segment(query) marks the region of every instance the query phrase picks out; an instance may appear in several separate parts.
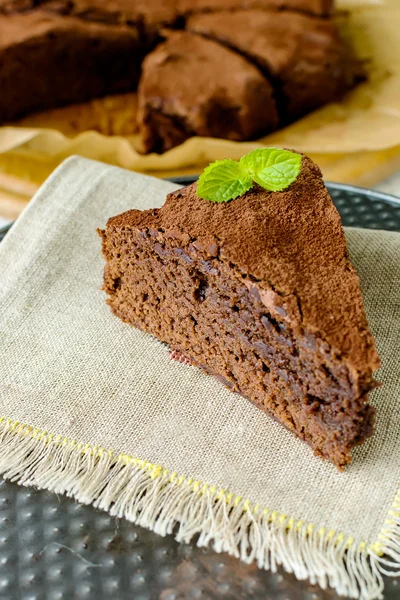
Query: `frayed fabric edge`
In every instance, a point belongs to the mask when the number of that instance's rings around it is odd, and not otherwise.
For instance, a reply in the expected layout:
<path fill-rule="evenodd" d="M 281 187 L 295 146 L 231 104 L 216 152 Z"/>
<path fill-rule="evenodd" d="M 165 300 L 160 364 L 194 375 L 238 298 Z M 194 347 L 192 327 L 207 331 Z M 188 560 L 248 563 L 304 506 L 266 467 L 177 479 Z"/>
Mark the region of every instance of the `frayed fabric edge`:
<path fill-rule="evenodd" d="M 172 533 L 177 541 L 189 543 L 195 536 L 197 546 L 209 546 L 217 552 L 225 552 L 247 563 L 255 562 L 260 568 L 276 572 L 278 565 L 301 580 L 307 579 L 325 589 L 331 586 L 339 595 L 362 600 L 382 599 L 383 586 L 383 574 L 400 575 L 400 493 L 396 498 L 377 543 L 369 546 L 339 533 L 312 525 L 253 503 L 241 497 L 142 460 L 45 432 L 28 425 L 2 418 L 0 422 L 0 473 L 5 478 L 24 486 L 33 486 L 69 496 L 84 504 L 90 504 L 119 518 L 123 517 L 162 536 Z"/>

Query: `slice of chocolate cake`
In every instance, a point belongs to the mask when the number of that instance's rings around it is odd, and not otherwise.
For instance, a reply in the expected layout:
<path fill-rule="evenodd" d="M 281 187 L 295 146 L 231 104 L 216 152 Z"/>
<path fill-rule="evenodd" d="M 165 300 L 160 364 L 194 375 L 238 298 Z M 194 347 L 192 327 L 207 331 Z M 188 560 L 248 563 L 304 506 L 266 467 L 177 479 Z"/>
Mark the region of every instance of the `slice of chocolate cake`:
<path fill-rule="evenodd" d="M 278 12 L 269 10 L 241 10 L 233 12 L 224 12 L 195 15 L 189 18 L 186 25 L 187 30 L 204 35 L 238 51 L 258 66 L 273 83 L 282 123 L 288 123 L 327 103 L 339 98 L 354 85 L 360 69 L 351 58 L 352 54 L 348 52 L 333 20 L 313 17 L 290 11 Z"/>
<path fill-rule="evenodd" d="M 155 336 L 208 373 L 214 375 L 233 391 L 243 395 L 310 445 L 315 453 L 342 467 L 349 463 L 351 449 L 372 435 L 375 411 L 367 402 L 367 394 L 374 387 L 373 372 L 380 365 L 373 338 L 369 331 L 357 276 L 350 261 L 340 217 L 324 185 L 320 170 L 309 158 L 303 157 L 299 177 L 283 192 L 269 192 L 256 185 L 244 195 L 225 203 L 212 202 L 197 197 L 197 183 L 169 194 L 163 208 L 144 211 L 132 210 L 110 219 L 101 233 L 105 260 L 105 288 L 112 311 L 123 320 Z"/>
<path fill-rule="evenodd" d="M 158 46 L 144 61 L 139 88 L 138 124 L 142 137 L 144 151 L 164 152 L 194 135 L 222 138 L 238 141 L 252 139 L 277 127 L 278 121 L 272 87 L 257 68 L 238 54 L 215 42 L 187 32 L 172 32 L 166 41 Z"/>
<path fill-rule="evenodd" d="M 138 31 L 132 27 L 106 25 L 86 21 L 72 17 L 55 15 L 44 11 L 16 13 L 11 17 L 0 14 L 0 122 L 7 121 L 33 110 L 50 108 L 95 97 L 136 88 L 139 76 L 142 57 L 142 47 Z"/>

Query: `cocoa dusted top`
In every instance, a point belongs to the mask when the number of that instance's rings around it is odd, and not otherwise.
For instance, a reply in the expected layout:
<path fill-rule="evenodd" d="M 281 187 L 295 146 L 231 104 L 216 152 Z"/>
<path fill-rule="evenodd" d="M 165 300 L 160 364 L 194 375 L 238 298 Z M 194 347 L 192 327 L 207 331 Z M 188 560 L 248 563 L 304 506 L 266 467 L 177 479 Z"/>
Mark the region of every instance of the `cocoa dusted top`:
<path fill-rule="evenodd" d="M 168 195 L 165 205 L 161 208 L 142 212 L 135 210 L 124 213 L 109 220 L 109 225 L 117 227 L 163 228 L 166 234 L 182 233 L 182 244 L 192 243 L 225 261 L 232 263 L 249 287 L 257 291 L 261 300 L 272 313 L 274 306 L 281 319 L 288 319 L 294 328 L 304 327 L 322 338 L 357 370 L 376 370 L 379 366 L 379 358 L 376 352 L 373 337 L 369 331 L 357 275 L 349 259 L 346 242 L 339 215 L 324 184 L 320 170 L 309 158 L 303 156 L 301 173 L 293 184 L 285 191 L 273 193 L 256 186 L 243 196 L 225 203 L 215 203 L 196 197 L 196 183 Z"/>

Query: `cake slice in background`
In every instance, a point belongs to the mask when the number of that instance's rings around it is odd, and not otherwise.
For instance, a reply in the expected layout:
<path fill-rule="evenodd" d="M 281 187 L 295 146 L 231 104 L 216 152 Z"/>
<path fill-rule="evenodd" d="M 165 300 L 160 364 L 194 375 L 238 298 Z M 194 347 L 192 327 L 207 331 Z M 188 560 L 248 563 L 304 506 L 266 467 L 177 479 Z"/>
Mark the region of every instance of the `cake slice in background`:
<path fill-rule="evenodd" d="M 143 211 L 132 210 L 110 219 L 102 235 L 105 266 L 105 288 L 112 311 L 123 320 L 155 336 L 205 371 L 215 376 L 229 388 L 247 398 L 311 446 L 316 454 L 330 460 L 341 468 L 350 462 L 352 448 L 367 439 L 373 432 L 375 409 L 368 404 L 368 392 L 376 386 L 372 374 L 380 365 L 366 318 L 358 278 L 350 261 L 340 217 L 325 187 L 320 170 L 309 158 L 303 157 L 298 178 L 284 191 L 270 192 L 256 185 L 246 193 L 228 202 L 212 202 L 197 196 L 197 183 L 169 194 L 163 208 Z"/>
<path fill-rule="evenodd" d="M 276 129 L 278 121 L 273 89 L 269 82 L 254 65 L 238 54 L 213 41 L 185 32 L 172 32 L 164 43 L 160 44 L 144 61 L 139 88 L 138 121 L 144 152 L 156 151 L 161 153 L 181 143 L 193 135 L 214 137 L 236 140 L 252 139 L 263 133 Z"/>
<path fill-rule="evenodd" d="M 68 16 L 61 16 L 45 11 L 34 11 L 16 14 L 11 17 L 0 15 L 0 122 L 7 121 L 35 110 L 53 107 L 131 89 L 137 85 L 143 53 L 139 32 L 134 27 L 107 25 L 83 20 Z"/>
<path fill-rule="evenodd" d="M 323 105 L 339 98 L 356 83 L 357 77 L 361 75 L 361 69 L 341 38 L 335 20 L 314 17 L 291 11 L 278 12 L 269 10 L 239 10 L 232 12 L 223 12 L 194 15 L 188 19 L 186 26 L 188 30 L 218 41 L 239 52 L 260 68 L 273 85 L 282 123 L 293 121 Z"/>

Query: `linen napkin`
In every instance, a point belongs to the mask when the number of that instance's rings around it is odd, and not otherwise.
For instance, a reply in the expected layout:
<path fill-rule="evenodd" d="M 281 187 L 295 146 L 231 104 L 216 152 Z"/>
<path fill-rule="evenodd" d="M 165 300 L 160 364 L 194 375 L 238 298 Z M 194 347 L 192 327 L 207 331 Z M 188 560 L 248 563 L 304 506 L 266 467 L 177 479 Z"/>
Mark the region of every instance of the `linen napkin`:
<path fill-rule="evenodd" d="M 198 545 L 210 544 L 218 551 L 226 551 L 247 562 L 256 561 L 260 568 L 276 569 L 277 565 L 352 598 L 379 599 L 382 591 L 382 572 L 400 569 L 400 408 L 400 234 L 348 229 L 347 236 L 352 259 L 359 274 L 369 320 L 383 364 L 377 378 L 385 384 L 370 396 L 377 409 L 377 428 L 374 437 L 354 452 L 354 463 L 343 473 L 314 456 L 309 448 L 245 400 L 194 367 L 171 360 L 167 346 L 112 316 L 101 290 L 103 263 L 96 227 L 104 228 L 107 218 L 130 208 L 143 209 L 162 205 L 173 184 L 80 158 L 68 159 L 45 183 L 0 246 L 0 471 L 7 479 L 69 495 L 165 535 L 174 532 L 178 540 L 187 541 L 196 535 Z"/>

